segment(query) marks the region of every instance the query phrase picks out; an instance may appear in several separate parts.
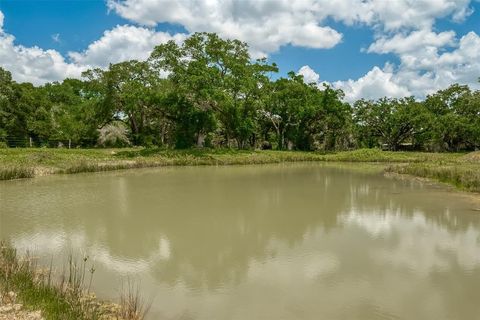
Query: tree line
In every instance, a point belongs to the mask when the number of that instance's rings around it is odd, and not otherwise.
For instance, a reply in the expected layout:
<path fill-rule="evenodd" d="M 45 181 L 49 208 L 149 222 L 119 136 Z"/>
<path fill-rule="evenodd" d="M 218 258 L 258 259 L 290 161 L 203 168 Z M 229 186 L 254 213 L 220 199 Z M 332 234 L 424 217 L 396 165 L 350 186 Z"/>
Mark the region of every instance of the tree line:
<path fill-rule="evenodd" d="M 408 149 L 436 151 L 474 150 L 480 147 L 480 91 L 471 90 L 468 86 L 456 84 L 428 96 L 422 102 L 410 97 L 400 98 L 383 98 L 375 101 L 362 99 L 350 104 L 344 101 L 344 93 L 327 85 L 306 84 L 302 76 L 291 72 L 285 77 L 275 78 L 279 67 L 265 59 L 254 60 L 250 57 L 247 44 L 237 40 L 226 40 L 212 33 L 195 33 L 181 44 L 171 41 L 156 47 L 147 61 L 128 61 L 110 65 L 108 69 L 94 69 L 84 72 L 81 79 L 67 79 L 37 87 L 29 83 L 16 83 L 8 71 L 0 68 L 0 145 L 12 147 L 34 145 L 41 146 L 53 141 L 66 141 L 80 147 L 107 146 L 156 146 L 170 148 L 213 147 L 313 150 L 338 150 L 368 147 L 380 147 L 391 150 Z"/>

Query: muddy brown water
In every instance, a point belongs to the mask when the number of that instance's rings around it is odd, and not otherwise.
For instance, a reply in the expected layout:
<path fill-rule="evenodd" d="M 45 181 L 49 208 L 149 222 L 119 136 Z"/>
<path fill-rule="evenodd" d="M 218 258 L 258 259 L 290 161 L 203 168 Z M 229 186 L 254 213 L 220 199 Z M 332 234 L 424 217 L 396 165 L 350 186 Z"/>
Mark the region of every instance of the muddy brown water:
<path fill-rule="evenodd" d="M 379 166 L 302 163 L 253 166 L 159 168 L 91 174 L 51 176 L 36 179 L 0 182 L 0 238 L 6 239 L 21 250 L 30 249 L 47 261 L 53 258 L 58 269 L 69 253 L 87 254 L 95 264 L 94 289 L 101 298 L 115 299 L 126 282 L 136 282 L 145 301 L 152 303 L 148 319 L 266 319 L 423 319 L 480 319 L 480 203 L 479 198 L 423 182 L 385 178 Z"/>

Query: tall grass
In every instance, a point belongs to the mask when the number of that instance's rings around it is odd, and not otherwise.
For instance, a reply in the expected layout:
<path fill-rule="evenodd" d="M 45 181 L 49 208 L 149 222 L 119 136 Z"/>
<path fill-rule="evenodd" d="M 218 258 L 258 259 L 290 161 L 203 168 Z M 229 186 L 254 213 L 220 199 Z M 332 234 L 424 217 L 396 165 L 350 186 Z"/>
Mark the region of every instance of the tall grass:
<path fill-rule="evenodd" d="M 35 175 L 35 171 L 33 167 L 13 166 L 9 166 L 1 167 L 0 165 L 0 180 L 9 180 L 25 178 L 33 178 Z"/>
<path fill-rule="evenodd" d="M 386 167 L 385 171 L 399 174 L 405 174 L 432 179 L 445 183 L 450 184 L 460 189 L 476 192 L 480 192 L 480 166 L 458 165 L 443 165 L 426 163 L 426 164 L 393 165 Z"/>
<path fill-rule="evenodd" d="M 150 304 L 146 305 L 142 298 L 139 288 L 135 284 L 128 280 L 126 286 L 122 290 L 120 301 L 120 305 L 119 314 L 120 318 L 124 319 L 141 320 L 150 308 Z"/>
<path fill-rule="evenodd" d="M 0 242 L 0 287 L 3 292 L 15 292 L 20 300 L 28 309 L 41 310 L 42 316 L 48 319 L 77 320 L 86 319 L 90 320 L 103 319 L 140 320 L 144 318 L 147 310 L 142 308 L 141 300 L 138 291 L 125 291 L 120 298 L 121 305 L 99 301 L 90 291 L 95 270 L 94 266 L 89 263 L 89 258 L 85 257 L 79 261 L 70 256 L 63 274 L 59 275 L 54 274 L 52 267 L 40 268 L 37 264 L 38 260 L 28 253 L 23 256 L 19 256 L 16 250 L 5 242 Z"/>

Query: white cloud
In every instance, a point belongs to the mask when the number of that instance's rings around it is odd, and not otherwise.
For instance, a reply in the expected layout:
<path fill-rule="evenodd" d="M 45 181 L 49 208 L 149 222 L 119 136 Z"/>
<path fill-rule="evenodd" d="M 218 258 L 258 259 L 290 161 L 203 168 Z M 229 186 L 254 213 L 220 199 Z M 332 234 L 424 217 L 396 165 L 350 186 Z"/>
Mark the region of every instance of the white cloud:
<path fill-rule="evenodd" d="M 471 0 L 396 0 L 394 1 L 381 0 L 309 0 L 316 7 L 320 15 L 331 17 L 347 24 L 361 23 L 385 31 L 394 31 L 404 29 L 422 29 L 431 27 L 438 18 L 450 17 L 456 21 L 460 21 L 472 13 L 469 7 Z"/>
<path fill-rule="evenodd" d="M 394 52 L 398 54 L 400 59 L 400 64 L 395 70 L 390 63 L 383 69 L 375 67 L 364 76 L 356 80 L 336 81 L 333 86 L 344 90 L 348 101 L 352 101 L 359 98 L 377 99 L 384 96 L 397 97 L 412 95 L 421 98 L 440 89 L 445 88 L 454 83 L 466 84 L 479 90 L 478 78 L 480 74 L 480 36 L 474 32 L 470 32 L 452 43 L 449 35 L 436 42 L 439 47 L 446 45 L 453 45 L 454 49 L 444 52 L 435 46 L 435 39 L 431 39 L 430 46 L 415 46 L 409 49 L 404 49 L 405 43 L 401 39 L 396 43 L 390 40 L 383 42 L 384 46 L 375 47 L 381 52 Z M 405 42 L 411 41 L 405 37 Z"/>
<path fill-rule="evenodd" d="M 445 18 L 460 21 L 471 14 L 470 0 L 399 0 L 392 1 L 378 0 L 218 0 L 108 0 L 108 7 L 123 17 L 147 26 L 154 26 L 159 23 L 166 22 L 182 25 L 188 32 L 203 31 L 216 32 L 223 37 L 240 39 L 249 43 L 253 57 L 265 56 L 285 45 L 318 48 L 332 48 L 342 40 L 342 34 L 325 24 L 328 18 L 348 25 L 361 24 L 371 27 L 375 35 L 375 40 L 366 51 L 379 54 L 392 53 L 398 56 L 400 62 L 396 65 L 388 64 L 384 67 L 374 67 L 360 78 L 334 82 L 335 87 L 344 89 L 348 100 L 386 96 L 396 97 L 410 95 L 420 97 L 456 82 L 464 83 L 478 87 L 477 79 L 480 74 L 480 42 L 478 34 L 472 32 L 458 39 L 454 31 L 432 32 L 436 19 Z M 105 67 L 109 64 L 132 59 L 141 60 L 147 58 L 154 46 L 169 40 L 182 42 L 187 34 L 170 34 L 139 26 L 123 25 L 104 32 L 103 36 L 91 44 L 83 52 L 69 52 L 67 59 L 55 50 L 47 50 L 36 47 L 27 47 L 16 44 L 14 36 L 3 32 L 3 14 L 0 10 L 0 66 L 10 70 L 17 81 L 27 81 L 39 84 L 71 77 L 79 77 L 81 71 L 91 67 Z M 306 82 L 321 83 L 318 73 L 308 66 L 304 66 L 297 72 L 304 76 Z"/>
<path fill-rule="evenodd" d="M 455 33 L 451 31 L 437 33 L 432 31 L 435 21 L 440 18 L 450 18 L 456 21 L 461 21 L 471 14 L 470 0 L 398 0 L 394 1 L 376 0 L 231 0 L 227 1 L 215 0 L 206 1 L 200 0 L 181 1 L 165 0 L 108 0 L 108 6 L 122 17 L 141 24 L 152 26 L 164 22 L 179 24 L 183 26 L 190 32 L 202 31 L 215 32 L 223 37 L 240 39 L 249 43 L 253 57 L 258 57 L 276 51 L 282 46 L 290 44 L 297 46 L 315 48 L 332 48 L 342 40 L 342 35 L 337 31 L 325 25 L 326 18 L 330 18 L 348 25 L 359 24 L 370 26 L 376 34 L 376 40 L 368 49 L 368 53 L 393 53 L 399 56 L 402 63 L 396 68 L 389 64 L 384 68 L 375 67 L 359 79 L 335 82 L 335 87 L 344 89 L 348 100 L 363 98 L 377 98 L 383 96 L 398 97 L 412 94 L 420 97 L 432 91 L 450 84 L 454 81 L 465 81 L 473 76 L 474 68 L 461 69 L 450 64 L 443 70 L 434 65 L 440 57 L 439 50 L 444 48 L 458 45 Z M 306 82 L 319 82 L 319 75 L 308 66 L 303 66 L 298 73 L 304 76 Z M 470 60 L 465 58 L 465 48 L 455 54 L 444 56 L 443 60 L 461 60 L 468 64 Z"/>
<path fill-rule="evenodd" d="M 474 32 L 470 32 L 454 43 L 454 49 L 447 51 L 441 51 L 434 47 L 420 47 L 416 50 L 411 52 L 406 52 L 399 55 L 401 61 L 397 75 L 398 81 L 404 85 L 409 87 L 413 94 L 419 97 L 424 95 L 446 87 L 453 83 L 467 84 L 474 88 L 479 88 L 477 80 L 480 74 L 480 37 Z"/>
<path fill-rule="evenodd" d="M 471 13 L 469 9 L 470 0 L 399 0 L 393 1 L 377 0 L 365 1 L 368 5 L 370 13 L 374 18 L 375 23 L 382 24 L 386 30 L 398 30 L 402 28 L 424 29 L 432 26 L 436 19 L 451 16 L 458 21 L 463 19 Z"/>
<path fill-rule="evenodd" d="M 31 82 L 35 84 L 42 84 L 48 81 L 62 80 L 66 77 L 77 77 L 81 75 L 82 68 L 76 65 L 67 63 L 61 54 L 54 50 L 44 50 L 38 47 L 27 47 L 14 44 L 15 37 L 6 33 L 3 31 L 4 15 L 0 10 L 0 66 L 11 72 L 14 79 L 20 82 Z"/>
<path fill-rule="evenodd" d="M 278 0 L 264 1 L 242 0 L 222 1 L 218 0 L 210 1 L 193 0 L 187 1 L 137 0 L 117 1 L 109 0 L 109 7 L 120 15 L 130 20 L 146 25 L 153 26 L 160 22 L 167 22 L 181 24 L 190 32 L 204 31 L 217 33 L 221 36 L 227 38 L 235 38 L 249 43 L 255 56 L 276 51 L 283 45 L 290 44 L 298 46 L 317 48 L 331 48 L 341 41 L 342 35 L 330 27 L 320 25 L 323 18 L 319 18 L 317 12 L 313 11 L 308 1 L 298 1 Z"/>
<path fill-rule="evenodd" d="M 11 35 L 7 34 L 2 31 L 0 34 L 0 66 L 11 72 L 15 80 L 21 82 L 31 82 L 37 85 L 42 84 L 48 81 L 52 81 L 61 80 L 67 77 L 79 77 L 82 71 L 82 67 L 77 65 L 66 62 L 63 56 L 58 52 L 54 50 L 45 50 L 38 47 L 25 47 L 14 43 L 15 38 Z"/>
<path fill-rule="evenodd" d="M 305 65 L 298 70 L 297 74 L 299 74 L 303 76 L 306 83 L 318 83 L 320 78 L 319 74 L 314 71 L 310 66 L 306 65 Z"/>
<path fill-rule="evenodd" d="M 333 87 L 344 90 L 346 100 L 352 102 L 361 98 L 370 99 L 374 99 L 385 96 L 392 97 L 402 97 L 412 95 L 408 88 L 399 84 L 395 74 L 391 65 L 387 65 L 382 69 L 376 66 L 365 75 L 357 80 L 338 81 L 333 83 Z"/>
<path fill-rule="evenodd" d="M 372 53 L 392 53 L 401 54 L 409 52 L 413 52 L 431 47 L 435 48 L 454 45 L 455 41 L 455 31 L 449 31 L 438 33 L 433 32 L 427 29 L 413 31 L 409 34 L 399 33 L 390 38 L 384 35 L 380 37 L 373 43 L 368 48 L 367 52 Z"/>
<path fill-rule="evenodd" d="M 168 41 L 173 40 L 180 44 L 186 37 L 185 33 L 172 35 L 162 32 L 156 32 L 147 28 L 124 25 L 122 26 L 117 26 L 111 30 L 105 31 L 102 37 L 98 40 L 90 44 L 84 52 L 70 52 L 69 55 L 73 62 L 80 65 L 95 67 L 106 67 L 110 64 L 133 59 L 140 60 L 146 60 L 155 46 Z"/>
<path fill-rule="evenodd" d="M 233 0 L 226 1 L 218 0 L 205 1 L 201 0 L 108 0 L 108 6 L 122 17 L 141 24 L 152 26 L 162 22 L 168 22 L 182 25 L 190 32 L 202 31 L 215 32 L 224 37 L 235 38 L 248 42 L 252 47 L 254 53 L 267 53 L 276 51 L 282 46 L 287 44 L 315 48 L 331 48 L 342 40 L 341 33 L 323 24 L 329 18 L 348 24 L 361 23 L 379 30 L 390 31 L 406 29 L 430 29 L 437 18 L 450 17 L 458 21 L 472 13 L 469 5 L 471 0 L 397 0 L 393 1 L 379 0 Z"/>
<path fill-rule="evenodd" d="M 19 82 L 29 82 L 38 85 L 53 81 L 60 81 L 68 77 L 79 78 L 82 72 L 92 67 L 106 67 L 111 63 L 134 59 L 146 59 L 154 47 L 169 40 L 180 42 L 187 36 L 183 34 L 171 35 L 167 33 L 153 31 L 147 28 L 131 26 L 118 26 L 105 32 L 101 38 L 89 45 L 85 52 L 69 52 L 71 61 L 67 61 L 58 51 L 50 49 L 46 50 L 38 47 L 26 47 L 15 43 L 15 37 L 3 31 L 4 14 L 0 11 L 0 66 L 11 72 L 15 80 Z"/>

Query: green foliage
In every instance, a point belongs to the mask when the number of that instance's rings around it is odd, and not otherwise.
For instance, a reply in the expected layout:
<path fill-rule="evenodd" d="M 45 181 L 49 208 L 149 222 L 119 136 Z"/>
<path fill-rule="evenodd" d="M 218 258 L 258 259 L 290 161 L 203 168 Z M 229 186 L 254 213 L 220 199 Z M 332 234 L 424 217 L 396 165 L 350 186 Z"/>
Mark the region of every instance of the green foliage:
<path fill-rule="evenodd" d="M 467 86 L 454 85 L 427 97 L 424 104 L 434 117 L 429 134 L 430 141 L 428 145 L 429 149 L 443 151 L 473 150 L 480 147 L 480 91 L 472 92 Z"/>
<path fill-rule="evenodd" d="M 82 80 L 69 79 L 36 87 L 29 83 L 16 83 L 9 72 L 0 67 L 0 146 L 19 147 L 46 146 L 92 147 L 96 145 L 121 147 L 127 145 L 183 149 L 195 147 L 248 149 L 273 148 L 280 150 L 308 150 L 334 151 L 364 148 L 379 148 L 391 150 L 454 151 L 472 151 L 480 148 L 480 92 L 458 84 L 430 95 L 423 102 L 410 97 L 399 99 L 382 98 L 376 101 L 359 100 L 351 105 L 345 102 L 343 92 L 326 85 L 306 84 L 302 76 L 291 72 L 285 77 L 271 77 L 279 68 L 265 59 L 252 60 L 246 43 L 237 40 L 223 39 L 213 33 L 195 33 L 180 44 L 170 41 L 155 48 L 147 61 L 128 61 L 112 64 L 106 69 L 94 69 L 84 72 Z"/>
<path fill-rule="evenodd" d="M 424 106 L 412 98 L 394 99 L 383 98 L 375 102 L 362 100 L 357 101 L 354 106 L 354 118 L 360 133 L 359 138 L 369 146 L 384 146 L 390 150 L 396 151 L 404 143 L 414 144 L 417 140 L 425 131 L 429 130 L 428 124 L 429 116 Z"/>
<path fill-rule="evenodd" d="M 215 34 L 201 33 L 196 33 L 184 42 L 182 46 L 177 45 L 173 41 L 155 48 L 150 60 L 158 72 L 165 71 L 170 72 L 168 79 L 170 80 L 182 116 L 170 110 L 169 114 L 176 120 L 175 146 L 179 148 L 189 147 L 193 145 L 192 136 L 197 139 L 197 145 L 201 144 L 201 138 L 212 133 L 214 129 L 219 128 L 219 135 L 224 137 L 224 144 L 228 146 L 233 138 L 238 148 L 253 147 L 256 125 L 255 116 L 261 100 L 265 92 L 264 88 L 269 81 L 266 74 L 278 70 L 274 65 L 268 65 L 265 60 L 252 61 L 249 55 L 247 45 L 237 40 L 223 40 Z M 219 121 L 220 127 L 214 122 Z"/>

